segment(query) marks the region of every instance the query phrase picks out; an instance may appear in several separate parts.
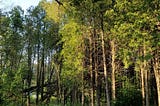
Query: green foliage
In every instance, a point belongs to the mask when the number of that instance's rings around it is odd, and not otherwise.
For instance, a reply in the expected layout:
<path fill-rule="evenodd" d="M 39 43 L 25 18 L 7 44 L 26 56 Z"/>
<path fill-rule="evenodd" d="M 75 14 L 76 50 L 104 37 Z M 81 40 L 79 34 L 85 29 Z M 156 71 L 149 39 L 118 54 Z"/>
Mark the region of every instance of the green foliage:
<path fill-rule="evenodd" d="M 117 95 L 118 93 L 117 98 L 117 99 L 115 103 L 115 106 L 135 106 L 136 105 L 141 106 L 141 99 L 142 101 L 141 97 L 141 93 L 140 89 L 139 89 L 134 85 L 131 83 L 127 81 L 125 82 L 124 83 L 124 87 L 119 89 Z"/>
<path fill-rule="evenodd" d="M 11 27 L 16 30 L 21 30 L 23 27 L 22 23 L 23 25 L 23 21 L 22 14 L 23 16 L 23 11 L 21 7 L 17 6 L 18 7 L 14 7 L 10 13 L 11 14 L 10 19 L 11 17 L 11 22 L 12 26 Z"/>
<path fill-rule="evenodd" d="M 152 47 L 152 42 L 151 44 L 152 38 L 151 33 L 153 33 L 152 30 L 153 32 L 155 28 L 156 18 L 152 15 L 153 13 L 146 11 L 142 11 L 142 9 L 144 5 L 142 1 L 138 1 L 136 0 L 132 2 L 128 1 L 122 1 L 118 0 L 113 9 L 110 9 L 106 11 L 105 16 L 106 17 L 109 19 L 108 22 L 106 22 L 105 26 L 111 28 L 109 29 L 108 29 L 111 33 L 110 39 L 115 39 L 119 49 L 118 53 L 120 58 L 123 60 L 124 66 L 125 68 L 129 67 L 130 64 L 132 64 L 133 57 L 137 57 L 139 49 L 145 45 L 146 46 L 147 46 L 146 54 L 150 54 L 151 55 Z M 151 59 L 151 56 L 148 55 L 144 56 L 147 60 Z M 111 23 L 112 24 L 107 24 L 107 23 Z M 112 25 L 112 27 L 110 26 L 108 25 Z"/>
<path fill-rule="evenodd" d="M 114 62 L 116 70 L 116 74 L 121 76 L 118 84 L 122 85 L 116 88 L 117 99 L 113 103 L 117 106 L 141 105 L 141 100 L 140 83 L 137 85 L 130 80 L 134 79 L 139 82 L 140 77 L 139 73 L 140 66 L 144 66 L 142 62 L 146 62 L 150 69 L 151 75 L 153 74 L 151 59 L 154 60 L 154 52 L 159 50 L 160 42 L 159 26 L 157 24 L 160 20 L 160 9 L 159 11 L 160 4 L 158 0 L 114 0 L 60 0 L 61 5 L 57 1 L 48 2 L 44 0 L 36 7 L 30 7 L 24 17 L 24 12 L 19 6 L 14 8 L 5 14 L 0 13 L 0 103 L 7 105 L 13 105 L 20 104 L 22 99 L 22 91 L 36 85 L 36 81 L 40 83 L 39 87 L 42 94 L 50 99 L 54 94 L 55 100 L 59 100 L 57 95 L 60 94 L 62 100 L 66 98 L 66 105 L 73 105 L 68 98 L 73 99 L 75 95 L 71 91 L 78 88 L 76 98 L 81 98 L 82 85 L 84 88 L 85 102 L 89 102 L 90 97 L 89 93 L 91 82 L 91 76 L 88 70 L 91 64 L 92 64 L 93 77 L 93 86 L 96 86 L 96 77 L 95 72 L 98 71 L 98 77 L 100 88 L 100 96 L 102 102 L 106 101 L 104 94 L 104 90 L 105 88 L 103 84 L 104 79 L 103 75 L 102 54 L 101 40 L 100 35 L 102 30 L 104 31 L 105 51 L 107 57 L 106 62 L 108 73 L 108 77 L 110 78 L 110 72 L 112 61 L 110 57 L 112 56 L 109 43 L 107 42 L 114 40 L 115 46 L 115 58 Z M 124 69 L 131 71 L 137 71 L 128 77 L 129 73 Z M 122 77 L 123 72 L 117 70 L 124 70 L 127 75 Z M 86 41 L 92 37 L 91 41 L 93 44 L 89 45 L 88 41 Z M 89 60 L 89 55 L 92 55 L 92 63 L 90 63 Z M 109 89 L 112 82 L 111 79 L 109 81 Z M 133 70 L 128 68 L 133 65 Z M 35 94 L 38 89 L 32 91 Z M 31 97 L 32 102 L 36 100 Z M 52 84 L 47 85 L 48 81 Z M 45 85 L 42 90 L 43 83 Z M 49 104 L 53 106 L 57 104 Z M 80 104 L 73 104 L 77 106 Z M 92 45 L 94 47 L 88 47 Z M 145 69 L 148 67 L 142 67 Z M 84 74 L 82 79 L 82 73 Z M 50 90 L 52 91 L 50 95 Z M 97 96 L 95 92 L 95 97 Z"/>
<path fill-rule="evenodd" d="M 11 101 L 15 101 L 15 99 L 18 103 L 21 97 L 20 96 L 22 88 L 22 83 L 21 74 L 18 73 L 20 72 L 16 72 L 16 75 L 14 75 L 10 70 L 6 70 L 4 71 L 9 71 L 2 74 L 2 81 L 1 86 L 3 86 L 3 87 L 0 92 L 2 93 L 2 94 L 1 98 L 2 97 L 4 102 L 6 103 L 10 103 Z M 10 78 L 7 77 L 10 76 Z"/>
<path fill-rule="evenodd" d="M 22 85 L 22 68 L 20 64 L 22 56 L 21 57 L 21 52 L 23 45 L 21 37 L 23 27 L 22 22 L 23 19 L 22 16 L 23 13 L 20 7 L 15 7 L 10 13 L 10 17 L 5 15 L 4 14 L 2 18 L 0 18 L 0 24 L 2 27 L 0 28 L 1 40 L 0 45 L 1 51 L 0 55 L 2 57 L 0 58 L 1 64 L 0 71 L 1 81 L 0 86 L 2 86 L 2 89 L 1 87 L 0 92 L 3 103 L 5 103 L 5 105 L 9 105 L 10 102 L 13 101 L 19 102 L 21 97 Z"/>
<path fill-rule="evenodd" d="M 58 4 L 58 3 L 54 1 L 50 2 L 42 1 L 40 4 L 40 6 L 44 8 L 46 12 L 47 15 L 46 16 L 47 19 L 49 19 L 53 20 L 58 23 L 62 22 L 61 21 L 61 19 L 64 14 L 64 7 L 62 7 L 66 4 L 63 3 L 63 6 Z"/>
<path fill-rule="evenodd" d="M 68 84 L 65 86 L 73 86 L 78 82 L 79 78 L 80 77 L 78 77 L 81 72 L 83 68 L 82 67 L 83 52 L 81 47 L 83 42 L 80 30 L 79 31 L 80 27 L 76 22 L 72 21 L 70 22 L 63 27 L 61 31 L 62 37 L 63 47 L 61 48 L 63 48 L 61 52 L 61 54 L 63 58 L 63 64 L 61 76 L 62 80 L 64 84 Z"/>

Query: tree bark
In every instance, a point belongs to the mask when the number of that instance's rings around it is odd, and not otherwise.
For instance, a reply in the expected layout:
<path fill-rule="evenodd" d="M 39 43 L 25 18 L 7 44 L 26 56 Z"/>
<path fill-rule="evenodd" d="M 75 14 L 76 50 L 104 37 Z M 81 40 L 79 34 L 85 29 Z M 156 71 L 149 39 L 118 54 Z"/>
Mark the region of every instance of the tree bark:
<path fill-rule="evenodd" d="M 104 30 L 103 26 L 104 26 L 103 14 L 101 11 L 100 15 L 101 15 L 100 19 L 101 17 L 101 29 L 100 33 L 101 39 L 102 53 L 103 61 L 103 68 L 104 72 L 105 84 L 106 96 L 107 102 L 107 106 L 110 106 L 110 100 L 109 93 L 108 80 L 107 70 L 106 61 L 105 48 L 104 34 Z"/>
<path fill-rule="evenodd" d="M 82 96 L 81 101 L 81 105 L 84 106 L 84 81 L 83 77 L 84 79 L 84 75 L 83 71 L 81 72 L 82 76 L 81 74 L 82 80 Z"/>
<path fill-rule="evenodd" d="M 90 88 L 91 86 L 90 90 L 91 102 L 91 106 L 94 106 L 94 94 L 93 81 L 93 70 L 92 61 L 93 63 L 92 56 L 92 37 L 90 37 L 89 40 L 89 49 L 90 47 L 89 53 L 90 51 L 89 58 L 89 62 L 90 66 L 89 64 L 90 76 Z"/>
<path fill-rule="evenodd" d="M 41 102 L 43 102 L 44 96 L 43 98 L 44 89 L 43 91 L 44 84 L 45 74 L 44 76 L 45 72 L 44 74 L 45 68 L 44 57 L 45 53 L 44 55 L 44 49 L 43 47 L 42 54 L 42 59 L 41 68 L 42 66 L 41 73 Z"/>
<path fill-rule="evenodd" d="M 96 28 L 94 28 L 93 31 L 93 36 L 94 34 L 93 39 L 93 43 L 94 49 L 93 47 L 94 51 L 94 69 L 95 75 L 94 73 L 95 77 L 95 83 L 96 87 L 95 91 L 96 95 L 95 98 L 96 102 L 96 106 L 100 106 L 100 96 L 99 92 L 100 94 L 99 89 L 99 81 L 98 68 L 98 54 L 99 50 L 98 52 L 97 47 L 98 41 L 97 43 L 98 37 L 96 32 Z M 94 23 L 95 25 L 95 21 L 94 19 Z"/>
<path fill-rule="evenodd" d="M 158 54 L 159 54 L 158 50 L 156 50 L 155 54 L 153 67 L 154 71 L 154 73 L 156 81 L 157 90 L 158 100 L 158 106 L 160 106 L 160 58 Z"/>
<path fill-rule="evenodd" d="M 32 53 L 31 42 L 31 38 L 28 34 L 28 69 L 27 82 L 27 86 L 29 89 L 31 85 L 32 73 Z M 27 106 L 30 106 L 30 91 L 28 91 L 27 94 Z"/>
<path fill-rule="evenodd" d="M 142 97 L 142 105 L 145 106 L 149 106 L 149 96 L 148 81 L 148 76 L 147 61 L 145 60 L 146 52 L 146 47 L 144 43 L 143 47 L 143 51 L 141 51 L 141 55 L 143 56 L 143 62 L 140 63 L 141 77 L 141 83 Z"/>
<path fill-rule="evenodd" d="M 61 88 L 60 75 L 60 65 L 58 65 L 56 71 L 57 69 L 57 75 L 58 87 L 58 101 L 60 104 L 61 100 Z"/>
<path fill-rule="evenodd" d="M 107 106 L 110 106 L 110 102 L 109 93 L 108 80 L 107 70 L 106 61 L 105 51 L 105 47 L 104 44 L 105 46 L 104 41 L 104 31 L 102 30 L 101 34 L 101 38 L 102 42 L 101 40 L 102 49 L 103 63 L 104 74 L 105 80 L 105 86 L 106 94 L 107 102 Z"/>
<path fill-rule="evenodd" d="M 145 97 L 146 101 L 146 106 L 149 106 L 149 95 L 148 82 L 148 74 L 147 63 L 144 57 L 143 68 L 144 66 L 144 73 L 145 77 L 144 75 L 145 80 L 144 84 L 145 82 L 145 95 L 146 99 Z M 144 44 L 144 51 L 143 49 L 144 53 L 143 55 L 145 56 L 146 54 L 146 46 Z"/>
<path fill-rule="evenodd" d="M 39 102 L 39 98 L 40 84 L 40 80 L 39 82 L 40 78 L 40 52 L 39 54 L 40 48 L 40 42 L 38 37 L 38 41 L 37 54 L 37 67 L 36 80 L 37 89 L 36 94 L 36 104 L 37 106 Z M 38 36 L 39 36 L 39 35 L 38 34 Z"/>
<path fill-rule="evenodd" d="M 112 61 L 111 59 L 112 63 L 111 61 L 112 71 L 111 77 L 112 81 L 112 85 L 111 83 L 112 87 L 112 101 L 115 101 L 116 97 L 116 94 L 115 90 L 116 92 L 115 81 L 116 83 L 115 78 L 115 41 L 113 40 L 110 41 L 111 49 L 111 55 Z"/>
<path fill-rule="evenodd" d="M 99 92 L 100 94 L 99 89 L 99 79 L 98 70 L 95 70 L 95 76 L 96 88 L 96 106 L 100 106 L 100 95 Z M 96 67 L 95 69 L 97 69 Z"/>
<path fill-rule="evenodd" d="M 145 106 L 145 95 L 144 82 L 144 72 L 143 65 L 144 64 L 140 63 L 140 67 L 141 77 L 141 85 L 142 99 L 142 106 Z"/>
<path fill-rule="evenodd" d="M 81 65 L 82 65 L 81 76 L 82 83 L 81 88 L 81 106 L 84 106 L 85 105 L 84 100 L 85 99 L 84 96 L 84 72 L 85 62 L 85 58 L 82 58 Z M 81 49 L 84 55 L 85 51 L 84 38 L 82 38 L 83 42 L 81 45 L 81 48 L 83 49 Z"/>

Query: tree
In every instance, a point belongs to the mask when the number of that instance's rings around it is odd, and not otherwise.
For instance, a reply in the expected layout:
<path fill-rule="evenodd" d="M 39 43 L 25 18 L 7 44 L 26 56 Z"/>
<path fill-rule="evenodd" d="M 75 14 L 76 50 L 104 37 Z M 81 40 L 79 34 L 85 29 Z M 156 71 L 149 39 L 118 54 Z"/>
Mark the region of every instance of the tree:
<path fill-rule="evenodd" d="M 160 16 L 159 11 L 160 3 L 156 0 L 133 0 L 135 1 L 127 0 L 61 0 L 49 1 L 43 0 L 38 6 L 29 8 L 24 16 L 23 10 L 19 6 L 14 8 L 9 12 L 0 11 L 0 94 L 0 102 L 4 105 L 15 105 L 19 104 L 28 106 L 33 105 L 53 104 L 54 105 L 85 105 L 98 106 L 103 105 L 124 106 L 132 105 L 130 106 L 141 105 L 145 106 L 154 105 L 159 105 L 160 89 L 159 59 L 160 59 L 159 53 L 160 49 L 159 24 Z"/>
<path fill-rule="evenodd" d="M 63 82 L 62 83 L 66 85 L 67 88 L 62 88 L 67 90 L 68 86 L 71 92 L 72 90 L 76 93 L 78 91 L 76 91 L 79 85 L 80 86 L 81 82 L 78 76 L 80 73 L 81 75 L 81 71 L 83 71 L 83 65 L 82 67 L 83 59 L 83 48 L 81 48 L 83 41 L 80 30 L 79 31 L 80 26 L 72 20 L 72 21 L 65 25 L 61 31 L 62 35 L 63 49 L 61 52 L 61 54 L 63 58 L 63 65 L 62 69 L 61 76 Z M 76 95 L 75 93 L 73 99 L 73 103 L 77 101 Z M 68 92 L 64 92 L 65 94 Z M 64 100 L 65 102 L 65 98 L 64 96 Z"/>
<path fill-rule="evenodd" d="M 46 15 L 45 11 L 40 5 L 36 7 L 32 7 L 28 10 L 28 14 L 26 17 L 26 34 L 27 40 L 26 42 L 28 54 L 28 79 L 27 77 L 28 83 L 28 90 L 31 86 L 31 79 L 35 77 L 36 77 L 36 85 L 37 89 L 36 93 L 37 97 L 36 99 L 36 103 L 39 104 L 39 101 L 43 102 L 46 99 L 50 100 L 49 99 L 52 94 L 52 93 L 46 95 L 44 90 L 45 84 L 45 79 L 48 78 L 48 83 L 53 83 L 51 82 L 53 70 L 52 67 L 52 60 L 46 60 L 49 58 L 59 52 L 60 46 L 56 43 L 59 42 L 58 27 L 58 26 L 54 21 L 47 18 Z M 36 66 L 36 75 L 33 77 L 32 78 L 33 71 Z M 46 74 L 45 74 L 47 71 L 47 66 L 49 70 L 50 71 Z M 50 73 L 51 73 L 50 77 L 46 76 L 46 75 Z M 39 95 L 41 94 L 41 99 L 39 99 Z M 36 61 L 36 64 L 33 62 Z M 49 63 L 46 62 L 48 61 Z M 29 90 L 28 93 L 30 92 Z"/>
<path fill-rule="evenodd" d="M 22 18 L 23 13 L 22 9 L 19 7 L 15 7 L 10 13 L 10 17 L 7 16 L 2 18 L 3 20 L 2 22 L 1 20 L 1 25 L 4 25 L 2 29 L 1 28 L 2 40 L 3 42 L 1 48 L 2 46 L 2 51 L 3 57 L 1 70 L 2 72 L 2 84 L 4 87 L 4 89 L 2 89 L 2 95 L 7 106 L 7 102 L 9 102 L 15 100 L 20 103 L 21 93 L 22 87 L 23 67 L 24 69 L 22 58 L 23 58 L 22 53 L 22 48 L 23 44 L 22 40 L 22 36 L 23 24 L 22 26 L 23 20 L 23 16 Z"/>

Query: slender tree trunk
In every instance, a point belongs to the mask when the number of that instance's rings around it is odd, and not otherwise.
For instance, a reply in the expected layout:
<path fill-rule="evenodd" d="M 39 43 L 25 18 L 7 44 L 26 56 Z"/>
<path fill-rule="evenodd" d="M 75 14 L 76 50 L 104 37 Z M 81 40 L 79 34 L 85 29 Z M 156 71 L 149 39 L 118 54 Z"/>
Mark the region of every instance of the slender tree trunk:
<path fill-rule="evenodd" d="M 145 73 L 145 92 L 146 102 L 146 106 L 149 106 L 149 95 L 148 82 L 148 74 L 147 70 L 143 70 L 145 71 L 144 75 Z"/>
<path fill-rule="evenodd" d="M 103 17 L 104 17 L 102 12 L 100 13 L 101 15 L 101 35 L 100 33 L 101 37 L 101 43 L 102 49 L 103 63 L 104 74 L 105 80 L 105 84 L 106 96 L 107 102 L 107 106 L 110 106 L 110 100 L 109 93 L 108 80 L 107 70 L 106 61 L 105 51 L 105 47 L 104 34 L 104 30 L 103 25 L 104 27 L 104 22 Z"/>
<path fill-rule="evenodd" d="M 82 76 L 82 95 L 81 102 L 82 106 L 86 105 L 84 103 L 84 73 L 82 69 L 81 75 L 82 74 L 81 78 Z M 82 62 L 82 66 L 84 66 L 84 59 Z M 83 47 L 83 46 L 82 45 L 82 47 Z M 84 51 L 84 50 L 83 49 L 83 51 Z"/>
<path fill-rule="evenodd" d="M 99 106 L 100 104 L 99 104 L 100 102 L 99 102 L 99 95 L 98 95 L 98 59 L 97 56 L 98 56 L 98 51 L 97 51 L 97 39 L 98 37 L 97 37 L 96 30 L 94 26 L 94 29 L 93 29 L 93 53 L 94 54 L 93 57 L 94 57 L 94 60 L 93 61 L 94 61 L 94 72 L 96 73 L 94 74 L 95 75 L 95 84 L 96 84 L 95 94 L 96 93 L 95 100 L 96 100 L 96 106 Z M 95 24 L 95 19 L 93 19 L 93 22 Z M 94 4 L 93 4 L 94 5 Z M 95 26 L 95 25 L 94 25 Z"/>
<path fill-rule="evenodd" d="M 44 76 L 45 72 L 44 74 L 45 68 L 44 57 L 45 53 L 44 55 L 44 49 L 43 47 L 42 54 L 42 63 L 40 64 L 42 64 L 41 68 L 42 66 L 41 75 L 41 101 L 42 103 L 44 98 L 43 97 L 44 90 L 43 89 L 44 85 L 44 81 L 45 77 L 44 79 L 45 75 Z"/>
<path fill-rule="evenodd" d="M 61 88 L 60 84 L 61 86 L 60 81 L 60 66 L 58 64 L 56 71 L 57 69 L 57 75 L 58 87 L 58 101 L 60 104 L 61 100 Z"/>
<path fill-rule="evenodd" d="M 156 80 L 157 89 L 158 101 L 158 106 L 160 106 L 160 75 L 157 75 L 158 73 L 155 74 Z M 156 71 L 156 70 L 155 69 L 155 71 Z"/>
<path fill-rule="evenodd" d="M 142 96 L 142 105 L 145 106 L 149 106 L 149 96 L 148 81 L 148 74 L 147 65 L 147 61 L 144 59 L 146 58 L 143 58 L 143 62 L 141 63 L 140 63 L 141 77 L 141 82 Z M 143 52 L 142 50 L 141 55 L 143 55 L 143 57 L 145 57 L 146 53 L 146 47 L 144 43 L 143 48 Z"/>
<path fill-rule="evenodd" d="M 98 84 L 98 78 L 99 76 L 98 75 L 97 62 L 95 59 L 95 77 L 96 89 L 96 105 L 99 106 L 100 106 L 99 96 L 99 92 L 97 91 L 99 91 L 98 87 L 99 89 Z M 96 53 L 95 52 L 95 54 L 96 54 Z M 96 56 L 95 55 L 95 57 L 96 57 Z"/>
<path fill-rule="evenodd" d="M 115 43 L 113 39 L 111 42 L 110 40 L 111 50 L 111 54 L 112 60 L 111 64 L 112 68 L 112 75 L 111 73 L 112 85 L 111 83 L 112 87 L 112 99 L 114 102 L 116 98 L 116 94 L 115 90 L 116 92 L 115 81 Z"/>
<path fill-rule="evenodd" d="M 93 33 L 94 31 L 94 67 L 95 77 L 96 91 L 95 89 L 96 93 L 96 99 L 95 97 L 96 101 L 96 106 L 100 106 L 100 101 L 99 88 L 99 81 L 98 68 L 98 56 L 97 43 L 97 37 L 98 39 L 96 32 L 96 30 L 95 27 Z"/>
<path fill-rule="evenodd" d="M 107 100 L 107 106 L 110 106 L 110 101 L 109 95 L 109 91 L 108 87 L 109 89 L 108 84 L 108 78 L 107 71 L 106 62 L 105 49 L 104 42 L 104 38 L 103 31 L 101 35 L 102 39 L 102 45 L 103 59 L 103 67 L 104 71 L 105 83 L 106 96 Z"/>
<path fill-rule="evenodd" d="M 90 36 L 89 41 L 89 45 L 90 51 L 89 49 L 90 52 L 89 57 L 90 67 L 89 65 L 90 74 L 90 78 L 91 76 L 90 80 L 90 84 L 91 90 L 90 88 L 91 102 L 91 106 L 94 106 L 94 94 L 93 81 L 93 71 L 92 66 L 93 68 L 92 64 L 93 60 L 92 59 L 92 39 Z"/>
<path fill-rule="evenodd" d="M 153 67 L 154 69 L 154 73 L 156 81 L 157 88 L 158 102 L 158 106 L 160 106 L 160 59 L 158 54 L 159 54 L 158 50 L 157 49 L 155 54 Z"/>
<path fill-rule="evenodd" d="M 98 71 L 97 66 L 97 62 L 95 62 L 95 76 L 96 90 L 96 105 L 99 106 L 100 106 L 100 102 L 99 89 L 99 82 L 98 84 L 99 80 Z"/>
<path fill-rule="evenodd" d="M 160 106 L 160 75 L 157 75 L 156 78 L 157 88 L 158 100 L 158 106 Z"/>
<path fill-rule="evenodd" d="M 84 64 L 85 60 L 85 57 L 84 57 L 81 62 L 82 66 L 81 75 L 82 84 L 81 93 L 81 106 L 82 106 L 86 105 L 84 103 L 84 72 L 85 62 Z M 83 55 L 85 52 L 84 39 L 82 35 L 82 37 L 83 43 L 81 44 L 82 50 Z"/>
<path fill-rule="evenodd" d="M 73 99 L 72 104 L 75 105 L 76 104 L 78 100 L 77 99 L 77 87 L 75 83 L 74 85 L 74 89 L 72 89 L 72 98 L 73 96 L 72 101 Z"/>
<path fill-rule="evenodd" d="M 40 55 L 39 51 L 40 47 L 40 41 L 38 41 L 37 55 L 37 67 L 36 80 L 37 89 L 36 94 L 36 105 L 38 105 L 39 99 L 40 83 L 39 79 L 40 81 Z M 38 40 L 39 40 L 39 39 L 38 38 Z"/>
<path fill-rule="evenodd" d="M 140 67 L 141 75 L 141 85 L 142 99 L 142 106 L 145 106 L 145 95 L 144 82 L 144 72 L 143 65 L 144 64 L 140 63 Z"/>
<path fill-rule="evenodd" d="M 103 21 L 103 13 L 101 13 L 102 17 L 101 15 L 101 43 L 102 49 L 103 63 L 104 74 L 105 80 L 105 84 L 106 96 L 107 102 L 107 106 L 110 106 L 110 100 L 109 93 L 108 80 L 107 69 L 106 62 L 105 49 L 104 35 Z"/>
<path fill-rule="evenodd" d="M 145 95 L 146 99 L 145 97 L 146 101 L 146 106 L 149 106 L 149 95 L 148 82 L 148 74 L 147 63 L 145 59 L 144 60 L 143 65 L 144 69 L 144 73 L 145 77 L 144 75 L 145 80 L 144 84 L 145 82 Z M 144 57 L 146 54 L 146 46 L 144 44 L 144 51 L 143 49 L 144 53 Z"/>
<path fill-rule="evenodd" d="M 24 96 L 23 92 L 22 93 L 21 96 L 21 106 L 25 105 L 24 104 Z M 25 89 L 24 88 L 24 79 L 22 79 L 22 91 Z"/>
<path fill-rule="evenodd" d="M 28 75 L 27 82 L 27 86 L 29 89 L 31 85 L 32 73 L 32 65 L 31 67 L 32 61 L 31 62 L 32 57 L 32 53 L 31 44 L 31 39 L 29 35 L 28 42 Z M 28 91 L 27 94 L 27 106 L 30 106 L 30 91 Z"/>
<path fill-rule="evenodd" d="M 81 74 L 82 82 L 82 94 L 81 101 L 81 105 L 84 106 L 84 74 L 82 70 Z"/>
<path fill-rule="evenodd" d="M 99 89 L 99 77 L 97 68 L 95 68 L 95 75 L 96 89 L 96 106 L 100 106 L 100 95 L 99 92 L 100 94 Z M 96 67 L 97 67 L 97 66 L 96 65 Z"/>

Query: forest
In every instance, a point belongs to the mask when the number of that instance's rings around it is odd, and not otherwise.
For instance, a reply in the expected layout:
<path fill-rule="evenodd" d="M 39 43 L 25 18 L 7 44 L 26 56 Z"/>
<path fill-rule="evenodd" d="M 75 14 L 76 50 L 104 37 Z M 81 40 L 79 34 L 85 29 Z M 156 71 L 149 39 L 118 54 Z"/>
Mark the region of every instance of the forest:
<path fill-rule="evenodd" d="M 0 10 L 0 105 L 3 106 L 160 106 L 160 0 L 53 0 L 49 1 L 45 0 L 41 0 L 38 6 L 30 6 L 27 10 L 23 10 L 20 6 L 15 6 L 9 11 Z"/>

